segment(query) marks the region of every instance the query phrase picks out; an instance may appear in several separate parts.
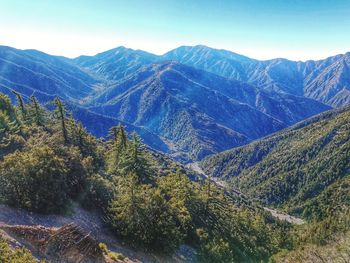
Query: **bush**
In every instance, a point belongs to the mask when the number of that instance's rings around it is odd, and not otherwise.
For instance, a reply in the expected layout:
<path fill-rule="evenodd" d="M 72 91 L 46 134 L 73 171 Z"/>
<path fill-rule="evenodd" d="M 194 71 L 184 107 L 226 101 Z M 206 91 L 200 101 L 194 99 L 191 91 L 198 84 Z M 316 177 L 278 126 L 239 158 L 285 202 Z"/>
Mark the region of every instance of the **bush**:
<path fill-rule="evenodd" d="M 14 206 L 28 209 L 37 212 L 48 213 L 61 212 L 69 200 L 69 195 L 67 182 L 68 170 L 63 159 L 56 155 L 51 148 L 45 146 L 35 148 L 27 152 L 21 152 L 17 151 L 6 156 L 0 166 L 0 198 L 6 203 Z"/>
<path fill-rule="evenodd" d="M 124 260 L 125 258 L 125 256 L 119 253 L 111 252 L 109 252 L 108 255 L 108 257 L 115 261 L 120 260 Z"/>
<path fill-rule="evenodd" d="M 27 249 L 12 249 L 11 248 L 0 236 L 0 262 L 3 263 L 38 263 L 38 262 Z"/>

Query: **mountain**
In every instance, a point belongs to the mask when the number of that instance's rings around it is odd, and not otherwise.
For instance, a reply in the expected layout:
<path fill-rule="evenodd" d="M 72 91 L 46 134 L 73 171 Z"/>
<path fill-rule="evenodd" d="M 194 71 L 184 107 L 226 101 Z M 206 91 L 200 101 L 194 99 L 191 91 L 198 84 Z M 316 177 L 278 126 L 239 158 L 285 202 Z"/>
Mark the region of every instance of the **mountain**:
<path fill-rule="evenodd" d="M 125 121 L 139 127 L 143 127 L 160 136 L 167 144 L 174 145 L 175 151 L 189 152 L 192 159 L 200 159 L 209 154 L 244 144 L 251 140 L 264 136 L 285 127 L 290 124 L 328 109 L 330 108 L 315 101 L 289 95 L 271 95 L 248 84 L 233 80 L 229 80 L 219 76 L 174 62 L 161 62 L 143 67 L 134 74 L 111 86 L 88 101 L 89 109 L 94 112 L 109 116 L 117 116 L 120 120 Z"/>
<path fill-rule="evenodd" d="M 246 75 L 246 70 L 242 65 L 247 65 L 254 62 L 255 60 L 249 58 L 226 50 L 220 50 L 211 48 L 201 45 L 195 46 L 182 46 L 170 51 L 162 56 L 163 59 L 168 60 L 172 60 L 177 61 L 183 64 L 211 72 L 218 75 L 228 78 L 240 80 L 244 81 L 248 79 Z"/>
<path fill-rule="evenodd" d="M 51 99 L 56 96 L 59 96 L 66 100 L 72 101 L 77 103 L 91 92 L 94 86 L 98 84 L 98 81 L 74 65 L 65 61 L 59 57 L 52 56 L 35 50 L 20 50 L 4 46 L 0 46 L 0 92 L 3 92 L 13 97 L 11 90 L 16 90 L 26 97 L 34 95 L 41 101 L 46 101 Z"/>
<path fill-rule="evenodd" d="M 145 65 L 153 63 L 172 60 L 183 64 L 210 72 L 224 77 L 249 83 L 263 90 L 270 92 L 286 93 L 298 96 L 302 96 L 320 101 L 334 107 L 338 107 L 350 104 L 350 53 L 335 56 L 322 60 L 315 61 L 311 60 L 305 62 L 293 61 L 281 58 L 263 61 L 250 58 L 230 51 L 210 48 L 202 45 L 195 46 L 182 46 L 171 51 L 161 56 L 157 56 L 140 50 L 135 50 L 123 47 L 119 47 L 93 56 L 82 56 L 73 60 L 73 62 L 91 73 L 99 75 L 108 80 L 119 80 L 131 74 Z"/>
<path fill-rule="evenodd" d="M 305 97 L 312 98 L 335 107 L 347 105 L 350 103 L 350 53 L 339 55 L 322 60 L 316 61 L 297 62 L 284 59 L 275 59 L 263 61 L 248 58 L 226 50 L 218 50 L 203 46 L 197 46 L 189 47 L 184 46 L 173 50 L 165 54 L 163 58 L 172 60 L 226 77 L 235 79 L 247 82 L 267 91 L 272 91 L 283 92 Z"/>
<path fill-rule="evenodd" d="M 137 70 L 144 65 L 149 64 L 155 62 L 158 58 L 157 56 L 140 50 L 135 50 L 127 48 L 121 46 L 98 54 L 94 56 L 81 56 L 73 60 L 75 64 L 89 71 L 89 72 L 104 78 L 108 80 L 118 80 L 127 76 L 133 73 Z"/>
<path fill-rule="evenodd" d="M 349 161 L 350 155 L 350 107 L 329 111 L 295 125 L 287 129 L 247 145 L 208 157 L 200 164 L 207 174 L 230 182 L 232 186 L 251 197 L 255 198 L 268 205 L 281 205 L 296 213 L 302 213 L 307 203 L 314 202 L 325 191 L 335 183 L 339 184 L 341 179 L 350 174 L 350 165 Z"/>
<path fill-rule="evenodd" d="M 211 154 L 247 143 L 331 108 L 313 99 L 307 98 L 300 92 L 286 92 L 280 89 L 262 88 L 259 82 L 250 81 L 242 72 L 250 72 L 248 65 L 261 65 L 265 63 L 224 50 L 217 50 L 202 46 L 182 47 L 163 56 L 157 56 L 143 51 L 120 47 L 92 56 L 82 56 L 75 59 L 53 56 L 34 50 L 19 50 L 8 47 L 0 47 L 0 90 L 14 99 L 13 88 L 23 94 L 25 99 L 32 95 L 37 96 L 41 102 L 46 102 L 58 96 L 74 108 L 73 113 L 92 132 L 98 136 L 104 136 L 109 128 L 119 122 L 127 125 L 129 130 L 138 130 L 146 144 L 185 160 L 189 158 L 197 160 Z M 289 82 L 282 72 L 278 82 Z M 245 65 L 239 73 L 231 73 L 240 65 Z M 337 95 L 344 103 L 346 97 Z M 250 84 L 236 79 L 249 80 Z M 208 71 L 200 70 L 201 66 Z M 194 65 L 187 66 L 181 63 Z M 224 77 L 217 74 L 228 75 Z"/>

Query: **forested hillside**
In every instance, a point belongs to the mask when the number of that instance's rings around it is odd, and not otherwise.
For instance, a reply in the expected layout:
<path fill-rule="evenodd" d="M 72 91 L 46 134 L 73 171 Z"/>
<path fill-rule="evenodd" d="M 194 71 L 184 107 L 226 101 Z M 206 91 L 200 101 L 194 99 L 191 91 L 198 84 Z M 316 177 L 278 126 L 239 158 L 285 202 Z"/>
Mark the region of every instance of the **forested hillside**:
<path fill-rule="evenodd" d="M 267 259 L 282 248 L 288 248 L 293 245 L 287 235 L 291 228 L 288 224 L 276 221 L 260 208 L 245 205 L 234 198 L 227 195 L 211 181 L 191 181 L 183 168 L 161 154 L 149 151 L 141 142 L 137 134 L 128 135 L 123 126 L 112 127 L 108 141 L 99 141 L 88 133 L 81 124 L 72 119 L 59 98 L 54 99 L 55 111 L 49 112 L 33 97 L 26 103 L 20 95 L 16 94 L 19 106 L 14 107 L 6 96 L 0 94 L 0 186 L 0 201 L 5 204 L 35 212 L 52 214 L 63 214 L 69 211 L 70 202 L 78 202 L 82 207 L 96 211 L 105 219 L 105 224 L 115 236 L 138 249 L 144 249 L 153 253 L 172 254 L 182 243 L 192 246 L 199 252 L 198 257 L 201 262 L 255 262 Z"/>
<path fill-rule="evenodd" d="M 232 185 L 247 194 L 267 204 L 282 205 L 287 205 L 292 209 L 296 209 L 306 201 L 317 196 L 329 186 L 350 173 L 350 164 L 349 160 L 350 154 L 350 109 L 346 108 L 325 113 L 276 134 L 242 147 L 209 157 L 203 161 L 202 166 L 207 173 L 230 181 Z"/>
<path fill-rule="evenodd" d="M 350 109 L 346 108 L 326 112 L 266 138 L 238 148 L 208 157 L 200 164 L 207 174 L 228 182 L 230 186 L 240 191 L 260 204 L 274 206 L 305 219 L 309 222 L 301 228 L 298 242 L 302 245 L 293 252 L 280 254 L 275 257 L 283 262 L 321 262 L 320 258 L 327 262 L 342 262 L 342 252 L 349 242 L 350 214 L 350 186 L 349 182 L 350 168 Z"/>

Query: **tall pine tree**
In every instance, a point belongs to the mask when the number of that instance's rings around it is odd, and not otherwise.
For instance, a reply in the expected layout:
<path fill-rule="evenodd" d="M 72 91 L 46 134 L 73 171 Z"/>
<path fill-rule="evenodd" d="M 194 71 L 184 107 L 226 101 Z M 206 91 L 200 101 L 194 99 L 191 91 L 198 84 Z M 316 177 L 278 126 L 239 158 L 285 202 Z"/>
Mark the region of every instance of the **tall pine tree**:
<path fill-rule="evenodd" d="M 66 112 L 64 104 L 57 96 L 55 99 L 56 110 L 55 111 L 61 123 L 61 129 L 64 141 L 66 144 L 69 142 L 68 133 L 66 125 Z"/>

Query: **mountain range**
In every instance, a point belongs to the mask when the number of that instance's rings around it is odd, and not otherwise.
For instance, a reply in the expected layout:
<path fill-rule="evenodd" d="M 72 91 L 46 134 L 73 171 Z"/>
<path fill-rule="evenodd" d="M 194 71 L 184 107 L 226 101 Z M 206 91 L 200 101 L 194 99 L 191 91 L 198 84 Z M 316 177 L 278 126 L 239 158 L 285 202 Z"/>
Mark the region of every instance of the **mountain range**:
<path fill-rule="evenodd" d="M 49 55 L 35 50 L 22 50 L 1 46 L 0 51 L 0 90 L 13 98 L 12 89 L 20 92 L 26 98 L 34 94 L 41 102 L 46 102 L 57 96 L 61 97 L 72 110 L 74 115 L 93 133 L 98 136 L 106 135 L 108 128 L 120 122 L 127 126 L 129 130 L 137 130 L 147 145 L 170 154 L 185 162 L 191 160 L 199 160 L 210 154 L 246 144 L 253 140 L 263 137 L 326 110 L 347 105 L 350 101 L 350 53 L 339 55 L 318 61 L 295 62 L 284 59 L 261 61 L 249 58 L 229 51 L 213 49 L 206 46 L 180 47 L 161 56 L 154 55 L 143 51 L 120 47 L 92 56 L 83 56 L 73 59 Z"/>

